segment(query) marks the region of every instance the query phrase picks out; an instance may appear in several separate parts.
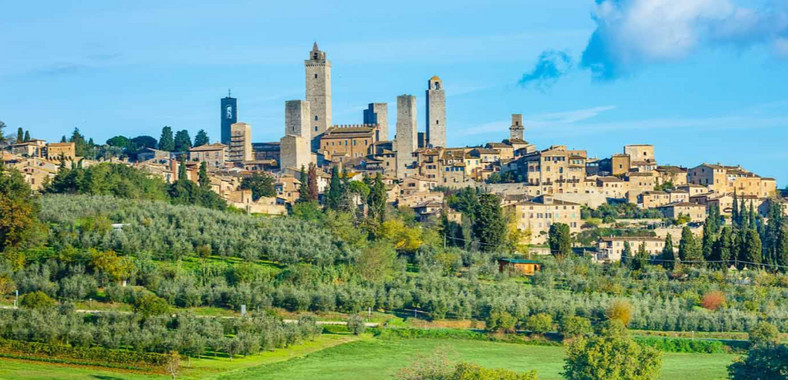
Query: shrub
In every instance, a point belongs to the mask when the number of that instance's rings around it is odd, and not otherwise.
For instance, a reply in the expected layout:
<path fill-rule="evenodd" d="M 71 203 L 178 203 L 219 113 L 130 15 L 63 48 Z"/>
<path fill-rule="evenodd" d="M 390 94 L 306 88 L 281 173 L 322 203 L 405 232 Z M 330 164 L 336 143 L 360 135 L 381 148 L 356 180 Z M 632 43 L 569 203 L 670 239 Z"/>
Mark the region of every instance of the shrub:
<path fill-rule="evenodd" d="M 623 301 L 619 300 L 612 302 L 606 311 L 606 317 L 610 320 L 616 320 L 622 322 L 624 326 L 628 325 L 631 319 L 632 311 L 632 307 L 630 303 Z"/>
<path fill-rule="evenodd" d="M 706 309 L 711 310 L 716 310 L 724 304 L 726 300 L 725 294 L 720 291 L 712 291 L 705 294 L 704 295 L 701 301 L 701 306 Z"/>
<path fill-rule="evenodd" d="M 37 291 L 23 295 L 20 301 L 20 306 L 24 308 L 33 309 L 44 309 L 53 307 L 56 305 L 56 301 L 54 300 L 45 293 L 41 291 Z"/>
<path fill-rule="evenodd" d="M 347 321 L 347 329 L 355 335 L 359 335 L 365 332 L 366 328 L 365 322 L 361 316 L 354 314 L 349 317 Z"/>
<path fill-rule="evenodd" d="M 135 300 L 133 307 L 134 311 L 139 313 L 146 317 L 161 315 L 169 313 L 170 308 L 169 304 L 165 300 L 150 293 L 146 293 Z"/>
<path fill-rule="evenodd" d="M 552 317 L 548 314 L 544 313 L 540 313 L 528 317 L 525 325 L 526 329 L 538 334 L 543 334 L 549 332 L 553 330 L 553 324 Z"/>
<path fill-rule="evenodd" d="M 589 335 L 593 332 L 590 320 L 589 319 L 577 316 L 565 316 L 559 324 L 559 331 L 564 339 L 569 339 L 581 336 Z"/>

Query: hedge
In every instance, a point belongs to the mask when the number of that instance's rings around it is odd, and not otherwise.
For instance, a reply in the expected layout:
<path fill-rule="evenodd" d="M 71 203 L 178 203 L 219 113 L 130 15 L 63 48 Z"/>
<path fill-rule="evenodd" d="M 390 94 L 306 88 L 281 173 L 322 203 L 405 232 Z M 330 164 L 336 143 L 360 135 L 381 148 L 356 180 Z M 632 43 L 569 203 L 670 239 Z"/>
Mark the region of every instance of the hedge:
<path fill-rule="evenodd" d="M 150 353 L 94 347 L 74 347 L 67 345 L 51 344 L 36 342 L 27 342 L 14 340 L 0 339 L 0 356 L 14 358 L 30 359 L 39 361 L 58 362 L 77 364 L 83 364 L 134 369 L 161 369 L 168 363 L 168 355 L 156 353 Z"/>

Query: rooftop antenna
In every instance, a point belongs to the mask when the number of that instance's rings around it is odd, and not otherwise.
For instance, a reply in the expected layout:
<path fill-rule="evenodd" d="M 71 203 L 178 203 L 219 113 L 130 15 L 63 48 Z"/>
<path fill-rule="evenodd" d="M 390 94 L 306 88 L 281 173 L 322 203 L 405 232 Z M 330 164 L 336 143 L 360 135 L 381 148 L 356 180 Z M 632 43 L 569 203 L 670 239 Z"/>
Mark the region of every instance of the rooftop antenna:
<path fill-rule="evenodd" d="M 232 90 L 228 89 L 228 98 L 231 97 L 231 91 Z"/>

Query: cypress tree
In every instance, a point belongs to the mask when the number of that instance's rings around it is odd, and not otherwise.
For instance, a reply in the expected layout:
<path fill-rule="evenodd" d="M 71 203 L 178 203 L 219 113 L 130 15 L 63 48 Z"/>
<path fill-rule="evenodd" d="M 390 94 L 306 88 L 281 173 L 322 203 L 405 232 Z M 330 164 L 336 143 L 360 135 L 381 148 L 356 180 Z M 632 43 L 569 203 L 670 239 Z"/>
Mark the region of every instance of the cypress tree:
<path fill-rule="evenodd" d="M 178 178 L 179 181 L 188 179 L 187 174 L 187 167 L 185 161 L 186 160 L 181 160 L 180 165 L 179 163 Z"/>
<path fill-rule="evenodd" d="M 172 128 L 168 126 L 164 126 L 162 130 L 160 138 L 158 142 L 158 149 L 164 151 L 170 151 L 170 152 L 175 150 L 175 144 L 173 135 Z"/>
<path fill-rule="evenodd" d="M 299 180 L 300 181 L 299 188 L 299 199 L 296 201 L 300 203 L 303 202 L 307 202 L 311 199 L 309 197 L 308 180 L 308 176 L 306 172 L 305 168 L 302 164 Z"/>
<path fill-rule="evenodd" d="M 368 204 L 371 215 L 369 216 L 376 218 L 379 222 L 383 222 L 385 219 L 385 212 L 386 196 L 385 185 L 383 182 L 382 175 L 377 172 L 368 200 Z"/>
<path fill-rule="evenodd" d="M 708 228 L 707 224 L 704 228 L 702 235 L 702 255 L 705 260 L 711 260 L 712 254 L 713 245 L 715 240 L 715 236 L 712 228 Z M 709 219 L 707 217 L 707 222 Z"/>
<path fill-rule="evenodd" d="M 326 197 L 326 208 L 333 210 L 339 210 L 342 202 L 343 195 L 342 182 L 339 176 L 339 170 L 337 166 L 333 166 L 331 174 L 331 179 L 329 184 L 329 188 Z"/>
<path fill-rule="evenodd" d="M 624 241 L 624 248 L 621 256 L 620 263 L 623 266 L 629 266 L 632 258 L 631 246 L 628 241 Z"/>
<path fill-rule="evenodd" d="M 682 236 L 679 248 L 679 257 L 682 262 L 692 262 L 696 264 L 703 261 L 702 249 L 698 243 L 697 240 L 689 228 L 685 226 L 682 231 Z"/>
<path fill-rule="evenodd" d="M 24 132 L 22 128 L 20 126 L 17 131 L 16 143 L 22 143 L 24 140 Z"/>
<path fill-rule="evenodd" d="M 207 165 L 205 161 L 202 161 L 199 168 L 198 177 L 198 184 L 202 187 L 206 188 L 210 187 L 210 180 L 207 171 Z"/>
<path fill-rule="evenodd" d="M 736 228 L 740 227 L 740 222 L 741 222 L 739 210 L 739 205 L 738 198 L 736 190 L 734 190 L 732 208 L 732 223 Z"/>
<path fill-rule="evenodd" d="M 661 258 L 662 262 L 662 266 L 666 269 L 671 270 L 675 268 L 675 260 L 676 260 L 673 243 L 672 242 L 672 236 L 668 233 L 666 236 Z"/>
<path fill-rule="evenodd" d="M 319 191 L 317 183 L 317 175 L 316 166 L 310 163 L 308 173 L 308 187 L 309 199 L 312 201 L 317 201 L 319 197 Z"/>
<path fill-rule="evenodd" d="M 743 256 L 741 260 L 749 263 L 760 264 L 762 261 L 762 246 L 761 241 L 759 236 L 755 230 L 750 229 L 746 231 L 745 244 L 745 248 L 743 252 Z"/>
<path fill-rule="evenodd" d="M 724 226 L 715 242 L 712 251 L 712 261 L 720 261 L 719 266 L 724 269 L 728 268 L 732 253 L 732 231 L 730 227 Z"/>
<path fill-rule="evenodd" d="M 29 130 L 26 130 L 24 136 L 24 142 L 29 142 L 31 139 L 30 135 Z"/>

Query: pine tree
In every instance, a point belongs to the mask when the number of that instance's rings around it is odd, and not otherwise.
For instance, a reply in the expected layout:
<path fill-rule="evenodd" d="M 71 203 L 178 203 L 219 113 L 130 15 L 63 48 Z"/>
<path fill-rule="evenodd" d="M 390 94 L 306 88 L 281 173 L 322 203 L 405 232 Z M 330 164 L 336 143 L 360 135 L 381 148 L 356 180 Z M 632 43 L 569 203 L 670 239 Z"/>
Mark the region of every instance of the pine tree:
<path fill-rule="evenodd" d="M 299 198 L 297 202 L 309 202 L 308 176 L 306 172 L 305 168 L 302 164 L 299 180 L 300 181 L 299 188 Z"/>
<path fill-rule="evenodd" d="M 207 171 L 207 165 L 205 161 L 202 161 L 199 168 L 198 177 L 198 183 L 201 187 L 206 188 L 210 187 L 210 180 Z"/>
<path fill-rule="evenodd" d="M 661 258 L 662 262 L 662 266 L 666 269 L 671 270 L 675 268 L 675 261 L 676 259 L 672 240 L 672 236 L 668 233 L 666 236 Z"/>
<path fill-rule="evenodd" d="M 198 147 L 200 146 L 209 144 L 209 138 L 207 134 L 203 129 L 199 130 L 194 140 L 194 147 Z"/>
<path fill-rule="evenodd" d="M 181 152 L 187 152 L 192 146 L 191 138 L 187 130 L 181 130 L 176 132 L 174 138 L 174 151 Z"/>
<path fill-rule="evenodd" d="M 624 266 L 629 267 L 630 263 L 632 260 L 632 254 L 631 247 L 628 241 L 624 241 L 624 246 L 621 257 L 620 262 L 621 266 Z"/>
<path fill-rule="evenodd" d="M 175 145 L 173 135 L 172 128 L 168 126 L 164 126 L 162 130 L 161 136 L 158 143 L 158 149 L 164 151 L 170 151 L 170 152 L 175 150 Z"/>
<path fill-rule="evenodd" d="M 689 228 L 685 226 L 682 231 L 682 235 L 679 248 L 679 257 L 682 262 L 689 262 L 696 264 L 703 261 L 702 249 L 698 243 L 695 237 Z"/>

